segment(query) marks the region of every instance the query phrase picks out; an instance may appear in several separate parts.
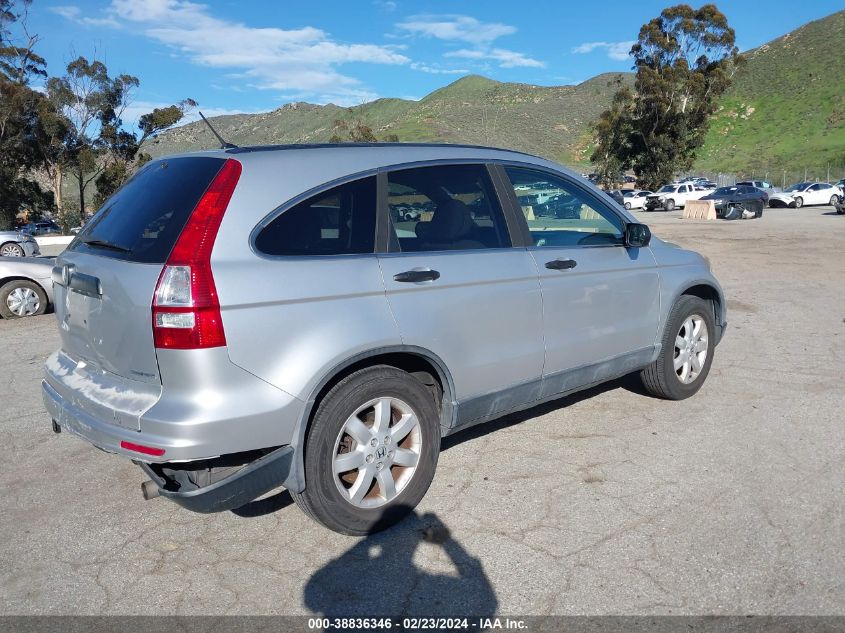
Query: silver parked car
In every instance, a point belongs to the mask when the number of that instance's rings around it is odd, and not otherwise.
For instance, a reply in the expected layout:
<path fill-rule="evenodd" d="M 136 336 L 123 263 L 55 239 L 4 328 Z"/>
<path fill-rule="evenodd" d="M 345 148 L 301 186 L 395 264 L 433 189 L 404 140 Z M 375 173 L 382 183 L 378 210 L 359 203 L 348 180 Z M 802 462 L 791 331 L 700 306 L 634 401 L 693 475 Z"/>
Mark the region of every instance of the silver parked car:
<path fill-rule="evenodd" d="M 632 372 L 640 372 L 647 391 L 676 401 L 693 395 L 705 380 L 726 326 L 725 298 L 704 257 L 658 240 L 609 196 L 555 163 L 517 152 L 455 145 L 380 144 L 235 148 L 160 159 L 145 166 L 105 204 L 58 259 L 53 273 L 61 347 L 46 363 L 43 396 L 56 431 L 65 430 L 137 463 L 150 479 L 141 485 L 145 498 L 162 495 L 192 510 L 206 512 L 237 508 L 282 485 L 309 515 L 332 530 L 361 535 L 397 519 L 420 501 L 433 479 L 442 436 Z M 550 200 L 566 198 L 568 214 L 541 212 L 518 197 L 525 191 L 540 191 Z M 397 226 L 397 211 L 410 205 L 427 210 Z"/>
<path fill-rule="evenodd" d="M 0 316 L 8 319 L 40 315 L 44 313 L 53 301 L 52 270 L 55 261 L 51 258 L 0 257 Z"/>
<path fill-rule="evenodd" d="M 0 256 L 7 257 L 32 257 L 40 255 L 40 251 L 38 243 L 32 235 L 26 232 L 18 231 L 0 231 Z"/>

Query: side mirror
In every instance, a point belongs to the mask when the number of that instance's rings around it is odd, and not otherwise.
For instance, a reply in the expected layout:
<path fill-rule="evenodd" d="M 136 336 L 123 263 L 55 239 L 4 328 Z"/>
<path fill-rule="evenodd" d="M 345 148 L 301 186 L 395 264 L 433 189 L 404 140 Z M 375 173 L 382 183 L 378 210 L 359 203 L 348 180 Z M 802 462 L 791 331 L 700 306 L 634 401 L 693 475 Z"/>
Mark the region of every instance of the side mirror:
<path fill-rule="evenodd" d="M 625 233 L 625 247 L 634 248 L 646 247 L 650 243 L 651 235 L 649 227 L 644 224 L 634 223 L 626 224 Z"/>

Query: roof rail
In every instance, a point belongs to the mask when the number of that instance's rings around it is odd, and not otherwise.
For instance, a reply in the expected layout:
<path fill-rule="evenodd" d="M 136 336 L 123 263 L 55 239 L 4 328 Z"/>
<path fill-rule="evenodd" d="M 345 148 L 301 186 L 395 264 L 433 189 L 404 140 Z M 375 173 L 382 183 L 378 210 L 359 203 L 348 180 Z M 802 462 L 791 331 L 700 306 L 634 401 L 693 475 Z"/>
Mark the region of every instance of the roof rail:
<path fill-rule="evenodd" d="M 380 148 L 389 147 L 435 147 L 501 151 L 539 158 L 536 156 L 522 151 L 511 149 L 469 144 L 411 142 L 375 142 L 345 143 L 319 143 L 309 144 L 305 143 L 291 144 L 265 145 L 245 146 L 225 149 L 227 153 L 235 154 L 265 151 L 279 151 L 301 149 L 311 149 L 376 147 Z"/>

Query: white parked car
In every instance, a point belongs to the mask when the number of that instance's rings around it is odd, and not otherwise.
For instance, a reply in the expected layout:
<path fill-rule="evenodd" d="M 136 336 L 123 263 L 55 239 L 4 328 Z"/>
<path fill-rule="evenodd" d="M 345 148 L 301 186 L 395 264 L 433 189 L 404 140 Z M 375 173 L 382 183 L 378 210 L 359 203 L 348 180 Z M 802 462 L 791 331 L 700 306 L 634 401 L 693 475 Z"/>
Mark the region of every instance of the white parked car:
<path fill-rule="evenodd" d="M 688 183 L 675 183 L 662 186 L 657 192 L 647 196 L 644 208 L 649 211 L 660 209 L 668 211 L 672 211 L 676 208 L 683 208 L 688 200 L 697 200 L 711 192 L 712 189 L 707 188 Z"/>
<path fill-rule="evenodd" d="M 771 194 L 769 200 L 769 206 L 774 207 L 780 206 L 785 207 L 800 208 L 806 205 L 829 205 L 834 206 L 840 201 L 842 194 L 838 187 L 827 183 L 811 183 L 806 182 L 795 184 L 787 188 L 783 192 Z"/>
<path fill-rule="evenodd" d="M 754 187 L 763 191 L 770 196 L 778 192 L 777 188 L 767 181 L 757 180 L 748 180 L 744 181 L 740 181 L 736 183 L 736 186 L 749 186 Z"/>
<path fill-rule="evenodd" d="M 644 207 L 647 196 L 652 195 L 652 191 L 640 190 L 623 191 L 624 207 L 629 210 L 632 209 L 640 209 Z"/>

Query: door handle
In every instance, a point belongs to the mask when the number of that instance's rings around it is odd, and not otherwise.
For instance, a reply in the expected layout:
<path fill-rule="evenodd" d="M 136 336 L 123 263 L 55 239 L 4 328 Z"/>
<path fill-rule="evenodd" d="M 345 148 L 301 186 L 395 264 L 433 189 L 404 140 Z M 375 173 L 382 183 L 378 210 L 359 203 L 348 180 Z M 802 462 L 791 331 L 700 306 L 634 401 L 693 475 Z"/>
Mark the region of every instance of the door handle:
<path fill-rule="evenodd" d="M 440 275 L 439 271 L 428 269 L 414 269 L 407 271 L 398 273 L 393 276 L 393 279 L 398 282 L 406 282 L 415 283 L 427 281 L 433 281 L 439 279 Z"/>
<path fill-rule="evenodd" d="M 571 269 L 577 266 L 577 261 L 570 259 L 556 259 L 546 263 L 545 266 L 547 269 L 558 270 L 564 270 Z"/>

